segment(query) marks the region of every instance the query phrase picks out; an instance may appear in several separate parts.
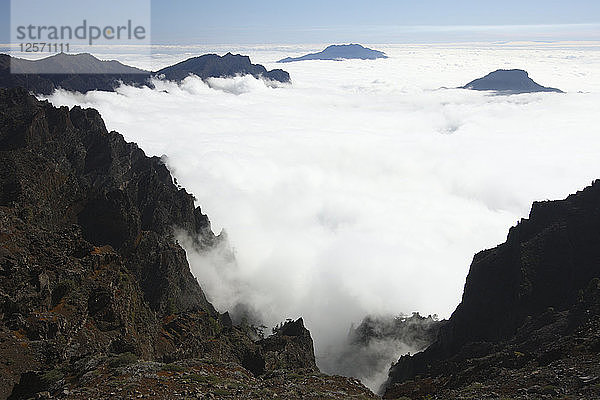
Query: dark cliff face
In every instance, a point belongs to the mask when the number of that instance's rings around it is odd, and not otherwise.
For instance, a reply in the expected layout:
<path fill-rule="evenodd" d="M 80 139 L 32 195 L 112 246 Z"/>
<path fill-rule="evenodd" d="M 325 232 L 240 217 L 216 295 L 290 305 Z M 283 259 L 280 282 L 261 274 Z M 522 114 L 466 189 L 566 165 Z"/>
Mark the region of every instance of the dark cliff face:
<path fill-rule="evenodd" d="M 464 89 L 468 89 L 482 91 L 494 91 L 507 94 L 515 94 L 541 92 L 555 92 L 562 93 L 562 91 L 556 88 L 546 87 L 540 85 L 531 79 L 526 71 L 517 69 L 511 70 L 497 70 L 488 74 L 484 77 L 474 80 L 462 87 Z"/>
<path fill-rule="evenodd" d="M 54 230 L 76 224 L 80 227 L 83 239 L 96 246 L 110 246 L 124 256 L 124 260 L 141 282 L 146 298 L 155 309 L 162 312 L 170 304 L 180 310 L 212 310 L 188 269 L 183 250 L 174 244 L 171 236 L 173 227 L 179 228 L 201 241 L 210 243 L 216 239 L 210 230 L 208 219 L 194 205 L 193 197 L 175 185 L 168 170 L 158 157 L 149 158 L 134 144 L 125 142 L 121 134 L 107 131 L 98 111 L 76 107 L 70 110 L 64 107 L 57 109 L 46 103 L 41 103 L 19 91 L 3 91 L 0 100 L 1 147 L 4 151 L 2 159 L 2 206 L 13 206 L 21 213 L 27 213 L 29 223 L 48 230 Z M 167 279 L 158 285 L 146 285 L 147 279 L 157 276 Z"/>
<path fill-rule="evenodd" d="M 213 234 L 207 217 L 196 207 L 192 196 L 174 184 L 171 175 L 159 158 L 146 156 L 135 144 L 125 142 L 121 134 L 107 131 L 97 111 L 90 109 L 56 107 L 37 100 L 23 89 L 0 89 L 0 399 L 59 395 L 66 398 L 109 398 L 117 386 L 124 396 L 136 396 L 141 392 L 168 399 L 176 389 L 183 393 L 191 388 L 200 393 L 235 392 L 229 385 L 244 385 L 248 398 L 271 398 L 274 378 L 282 380 L 282 375 L 268 377 L 274 368 L 319 374 L 314 362 L 312 339 L 303 325 L 299 336 L 287 328 L 261 343 L 253 341 L 249 327 L 234 327 L 227 313 L 219 315 L 208 301 L 189 269 L 185 253 L 173 237 L 174 229 L 181 230 L 194 239 L 197 249 L 209 248 L 224 239 Z M 368 397 L 372 395 L 363 387 L 343 378 L 332 379 L 325 389 L 346 394 L 355 392 Z M 281 398 L 293 398 L 294 389 L 276 385 Z M 264 397 L 252 397 L 250 392 L 261 384 L 266 388 Z M 199 371 L 210 376 L 210 380 L 197 378 Z M 122 380 L 127 378 L 131 384 L 124 387 Z M 324 383 L 315 377 L 315 385 Z M 163 363 L 179 363 L 174 367 Z"/>
<path fill-rule="evenodd" d="M 262 77 L 266 79 L 277 81 L 285 83 L 290 81 L 290 77 L 288 73 L 280 69 L 267 71 L 265 67 L 259 64 L 252 64 L 249 56 L 235 55 L 228 53 L 222 57 L 215 54 L 208 54 L 186 60 L 172 66 L 167 67 L 160 70 L 155 73 L 156 76 L 169 80 L 180 81 L 192 74 L 204 79 L 222 77 L 232 77 L 238 75 L 251 75 L 257 78 Z"/>
<path fill-rule="evenodd" d="M 579 356 L 597 358 L 599 348 L 594 345 L 600 338 L 589 334 L 589 329 L 597 324 L 600 318 L 596 301 L 599 288 L 596 282 L 600 275 L 600 181 L 596 181 L 588 188 L 563 200 L 534 203 L 529 217 L 510 230 L 507 241 L 495 248 L 481 252 L 475 256 L 466 281 L 462 302 L 439 334 L 437 341 L 425 351 L 412 357 L 404 357 L 391 369 L 388 385 L 388 398 L 394 398 L 417 376 L 444 379 L 449 388 L 461 388 L 487 374 L 491 377 L 498 376 L 490 368 L 501 368 L 503 363 L 518 363 L 514 368 L 543 368 L 551 361 L 562 362 L 566 359 L 573 361 Z M 479 362 L 481 375 L 469 374 L 467 364 L 474 368 Z M 580 347 L 581 354 L 575 352 L 576 343 L 590 345 Z M 566 390 L 577 389 L 576 385 L 569 387 L 565 382 Z M 507 354 L 520 360 L 507 360 Z M 489 361 L 495 358 L 499 364 L 495 365 Z M 511 376 L 517 380 L 519 371 Z M 573 370 L 585 366 L 576 364 Z"/>
<path fill-rule="evenodd" d="M 358 44 L 349 44 L 345 45 L 330 45 L 321 52 L 308 54 L 303 56 L 294 58 L 288 57 L 278 61 L 280 63 L 284 63 L 308 60 L 332 60 L 353 59 L 370 60 L 382 58 L 387 58 L 387 56 L 381 51 L 370 49 Z"/>

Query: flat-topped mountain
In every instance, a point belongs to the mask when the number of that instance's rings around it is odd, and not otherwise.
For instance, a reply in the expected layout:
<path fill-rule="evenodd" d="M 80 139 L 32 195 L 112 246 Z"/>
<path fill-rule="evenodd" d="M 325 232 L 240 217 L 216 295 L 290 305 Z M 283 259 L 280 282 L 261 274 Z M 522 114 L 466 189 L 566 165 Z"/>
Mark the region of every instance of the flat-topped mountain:
<path fill-rule="evenodd" d="M 214 77 L 232 77 L 238 75 L 251 75 L 257 78 L 261 77 L 267 79 L 280 82 L 290 82 L 290 75 L 285 71 L 278 69 L 267 71 L 264 66 L 257 64 L 252 64 L 249 56 L 237 55 L 229 53 L 221 57 L 215 54 L 208 54 L 192 58 L 162 69 L 154 74 L 159 77 L 163 77 L 168 80 L 179 81 L 184 79 L 191 74 L 193 74 L 203 79 Z"/>
<path fill-rule="evenodd" d="M 554 398 L 600 399 L 600 311 L 600 180 L 589 187 L 563 200 L 534 203 L 529 217 L 510 230 L 505 243 L 475 255 L 465 285 L 462 301 L 446 324 L 442 326 L 435 342 L 424 351 L 413 356 L 404 356 L 391 368 L 384 398 L 430 398 L 445 399 L 468 398 L 509 398 L 513 399 Z"/>
<path fill-rule="evenodd" d="M 383 52 L 367 48 L 359 44 L 348 44 L 346 45 L 331 45 L 322 51 L 321 52 L 308 54 L 300 57 L 288 57 L 278 61 L 279 63 L 283 63 L 308 60 L 331 60 L 354 59 L 370 60 L 388 57 Z"/>
<path fill-rule="evenodd" d="M 208 217 L 194 203 L 194 197 L 176 184 L 160 157 L 148 157 L 135 143 L 127 143 L 118 132 L 108 132 L 97 110 L 52 106 L 19 89 L 0 89 L 0 399 L 58 398 L 65 399 L 151 398 L 272 399 L 324 398 L 339 399 L 376 399 L 370 391 L 353 379 L 321 374 L 316 366 L 311 335 L 301 319 L 285 322 L 271 337 L 261 338 L 256 329 L 248 324 L 234 325 L 227 312 L 218 313 L 207 299 L 189 267 L 184 249 L 177 243 L 175 232 L 185 232 L 192 240 L 196 251 L 208 250 L 219 244 L 225 245 L 223 237 L 213 235 Z"/>
<path fill-rule="evenodd" d="M 263 65 L 252 64 L 249 57 L 229 53 L 222 57 L 215 54 L 210 54 L 192 58 L 154 72 L 147 71 L 125 65 L 117 61 L 106 61 L 100 60 L 90 54 L 79 54 L 73 55 L 61 53 L 39 60 L 28 60 L 16 58 L 5 54 L 0 54 L 0 88 L 22 87 L 35 93 L 48 95 L 58 88 L 84 93 L 95 90 L 104 91 L 113 91 L 122 84 L 134 86 L 152 86 L 150 78 L 157 77 L 178 82 L 193 74 L 203 79 L 214 77 L 230 77 L 238 75 L 251 75 L 255 77 L 282 82 L 290 82 L 290 75 L 279 68 L 268 72 Z"/>
<path fill-rule="evenodd" d="M 563 93 L 559 89 L 541 86 L 530 78 L 527 72 L 519 69 L 505 70 L 500 69 L 490 73 L 482 78 L 476 79 L 470 82 L 461 88 L 466 89 L 482 91 L 495 91 L 510 94 L 514 94 L 540 92 L 556 92 Z"/>

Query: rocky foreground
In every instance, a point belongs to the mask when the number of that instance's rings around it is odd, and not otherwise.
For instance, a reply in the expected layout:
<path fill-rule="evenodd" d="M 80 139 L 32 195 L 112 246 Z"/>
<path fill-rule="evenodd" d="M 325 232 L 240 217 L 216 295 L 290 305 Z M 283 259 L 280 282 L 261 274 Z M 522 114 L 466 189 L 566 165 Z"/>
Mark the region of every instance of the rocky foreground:
<path fill-rule="evenodd" d="M 368 399 L 376 396 L 354 379 L 322 375 L 315 364 L 312 340 L 301 319 L 287 322 L 273 335 L 262 340 L 250 325 L 235 326 L 227 313 L 220 314 L 210 305 L 189 269 L 185 253 L 174 237 L 174 228 L 189 234 L 199 249 L 207 249 L 224 239 L 212 233 L 208 218 L 194 204 L 194 197 L 175 184 L 168 170 L 159 158 L 146 156 L 134 143 L 127 143 L 119 133 L 107 131 L 99 113 L 92 109 L 55 107 L 32 96 L 22 89 L 0 89 L 0 399 L 55 398 L 79 399 L 100 398 L 141 398 L 178 399 L 183 398 L 282 399 Z"/>

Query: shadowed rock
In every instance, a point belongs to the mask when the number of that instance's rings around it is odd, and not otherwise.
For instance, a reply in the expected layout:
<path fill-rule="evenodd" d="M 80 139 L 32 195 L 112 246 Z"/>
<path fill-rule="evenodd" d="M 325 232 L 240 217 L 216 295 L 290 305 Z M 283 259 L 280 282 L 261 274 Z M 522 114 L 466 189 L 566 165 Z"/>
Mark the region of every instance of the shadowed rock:
<path fill-rule="evenodd" d="M 347 45 L 331 45 L 319 53 L 314 53 L 295 58 L 289 57 L 278 61 L 279 63 L 283 63 L 308 60 L 332 60 L 355 59 L 370 60 L 388 57 L 383 52 L 370 49 L 358 44 L 349 44 Z"/>

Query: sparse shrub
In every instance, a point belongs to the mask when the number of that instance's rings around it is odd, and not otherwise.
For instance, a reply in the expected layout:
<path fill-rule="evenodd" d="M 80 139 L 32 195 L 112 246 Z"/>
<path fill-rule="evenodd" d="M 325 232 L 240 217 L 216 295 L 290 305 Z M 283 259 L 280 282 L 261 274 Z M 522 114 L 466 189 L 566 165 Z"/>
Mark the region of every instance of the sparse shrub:
<path fill-rule="evenodd" d="M 182 377 L 180 378 L 185 382 L 192 382 L 197 383 L 202 385 L 206 385 L 219 383 L 219 379 L 213 376 L 202 375 L 198 374 L 189 374 Z"/>
<path fill-rule="evenodd" d="M 47 386 L 50 386 L 54 384 L 64 378 L 64 375 L 61 370 L 57 369 L 53 369 L 53 370 L 48 371 L 41 375 L 40 378 L 43 383 Z"/>
<path fill-rule="evenodd" d="M 183 372 L 187 369 L 186 368 L 175 364 L 167 364 L 162 367 L 163 372 L 164 371 L 175 372 Z"/>
<path fill-rule="evenodd" d="M 137 360 L 137 356 L 131 352 L 127 352 L 114 357 L 110 359 L 109 363 L 108 363 L 111 368 L 116 368 L 128 365 L 136 362 Z"/>
<path fill-rule="evenodd" d="M 547 385 L 541 388 L 541 394 L 546 395 L 554 395 L 557 393 L 557 389 L 556 386 L 552 385 Z"/>
<path fill-rule="evenodd" d="M 178 311 L 175 299 L 171 297 L 169 297 L 167 301 L 167 310 L 166 310 L 168 315 L 173 315 L 177 313 Z"/>
<path fill-rule="evenodd" d="M 210 316 L 208 318 L 208 323 L 210 331 L 211 336 L 218 336 L 221 332 L 221 327 L 217 319 L 214 318 Z"/>

